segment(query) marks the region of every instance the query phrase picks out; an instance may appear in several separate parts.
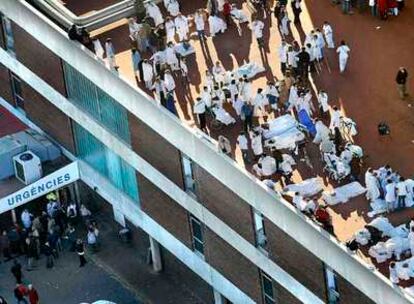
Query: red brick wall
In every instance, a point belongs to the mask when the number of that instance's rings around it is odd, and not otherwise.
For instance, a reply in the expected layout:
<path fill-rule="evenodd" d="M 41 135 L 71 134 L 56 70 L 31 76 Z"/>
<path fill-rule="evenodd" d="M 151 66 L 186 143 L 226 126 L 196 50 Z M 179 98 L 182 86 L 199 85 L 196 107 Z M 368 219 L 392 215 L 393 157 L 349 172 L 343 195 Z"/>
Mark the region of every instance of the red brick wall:
<path fill-rule="evenodd" d="M 206 261 L 214 268 L 255 301 L 258 303 L 262 303 L 260 280 L 259 272 L 258 268 L 221 238 L 207 228 L 205 230 L 205 253 Z"/>
<path fill-rule="evenodd" d="M 170 198 L 157 187 L 140 174 L 138 174 L 138 181 L 140 192 L 141 209 L 177 238 L 190 248 L 192 247 L 190 228 L 189 225 L 187 211 Z"/>
<path fill-rule="evenodd" d="M 63 95 L 66 96 L 63 70 L 60 58 L 53 53 L 36 40 L 31 37 L 28 33 L 12 22 L 13 35 L 14 35 L 16 55 L 18 60 L 24 65 L 50 85 L 56 90 Z"/>
<path fill-rule="evenodd" d="M 207 209 L 208 209 L 243 237 L 251 243 L 255 244 L 254 224 L 250 205 L 245 202 L 238 196 L 213 177 L 198 165 L 194 163 L 193 171 L 196 182 L 196 189 L 199 202 L 205 205 Z"/>
<path fill-rule="evenodd" d="M 1 97 L 11 104 L 14 105 L 14 101 L 13 99 L 11 87 L 10 76 L 7 68 L 0 64 L 0 97 Z"/>
<path fill-rule="evenodd" d="M 374 304 L 374 302 L 362 293 L 360 291 L 347 281 L 341 277 L 342 276 L 337 275 L 337 282 L 340 298 L 340 302 L 343 303 L 348 303 L 369 304 Z"/>
<path fill-rule="evenodd" d="M 286 234 L 275 225 L 267 219 L 265 217 L 264 224 L 266 233 L 268 240 L 268 245 L 269 257 L 277 263 L 281 267 L 312 292 L 322 299 L 326 299 L 323 265 L 319 259 Z"/>
<path fill-rule="evenodd" d="M 181 188 L 183 188 L 183 181 L 181 165 L 181 157 L 178 150 L 145 124 L 134 116 L 128 112 L 128 116 L 131 138 L 131 145 L 133 150 L 155 168 L 164 174 L 168 178 Z"/>
<path fill-rule="evenodd" d="M 273 282 L 274 290 L 275 291 L 276 303 L 285 304 L 300 304 L 303 303 L 296 298 L 282 286 L 275 282 Z"/>
<path fill-rule="evenodd" d="M 27 116 L 38 126 L 45 132 L 67 149 L 73 153 L 75 152 L 74 145 L 73 136 L 70 119 L 63 113 L 29 86 L 22 82 L 22 92 L 24 100 L 24 108 Z"/>

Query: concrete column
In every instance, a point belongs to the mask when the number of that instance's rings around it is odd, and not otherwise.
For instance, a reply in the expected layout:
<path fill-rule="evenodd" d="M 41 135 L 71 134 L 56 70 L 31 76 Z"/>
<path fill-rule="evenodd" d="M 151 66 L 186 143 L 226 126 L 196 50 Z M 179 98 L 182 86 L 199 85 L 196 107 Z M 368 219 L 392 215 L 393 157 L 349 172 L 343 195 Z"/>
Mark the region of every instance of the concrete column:
<path fill-rule="evenodd" d="M 214 304 L 224 304 L 223 298 L 222 296 L 217 290 L 213 289 L 214 300 Z"/>
<path fill-rule="evenodd" d="M 156 240 L 149 236 L 150 244 L 151 254 L 153 269 L 155 272 L 159 272 L 162 271 L 162 266 L 163 268 L 160 250 L 160 246 L 158 242 Z"/>

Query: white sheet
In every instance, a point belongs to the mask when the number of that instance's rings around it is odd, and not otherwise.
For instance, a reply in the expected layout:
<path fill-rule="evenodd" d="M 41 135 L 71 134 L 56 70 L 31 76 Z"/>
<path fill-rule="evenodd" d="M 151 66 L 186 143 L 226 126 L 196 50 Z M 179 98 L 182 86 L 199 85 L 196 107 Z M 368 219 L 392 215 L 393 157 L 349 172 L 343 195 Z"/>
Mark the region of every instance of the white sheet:
<path fill-rule="evenodd" d="M 234 75 L 235 73 L 236 78 L 243 78 L 245 74 L 247 77 L 248 78 L 252 78 L 257 75 L 257 74 L 265 71 L 264 67 L 257 64 L 253 62 L 242 65 L 233 71 Z"/>
<path fill-rule="evenodd" d="M 327 204 L 331 205 L 335 205 L 341 203 L 345 203 L 349 201 L 350 199 L 358 196 L 364 193 L 365 193 L 366 189 L 358 182 L 357 181 L 350 183 L 340 187 L 336 188 L 331 192 L 326 192 L 328 191 L 323 192 L 322 197 L 322 198 Z"/>
<path fill-rule="evenodd" d="M 288 114 L 284 115 L 268 121 L 269 129 L 270 130 L 264 130 L 263 135 L 265 139 L 269 139 L 275 136 L 281 135 L 291 129 L 297 127 L 298 123 L 294 117 Z"/>
<path fill-rule="evenodd" d="M 382 199 L 376 199 L 374 202 L 370 203 L 371 208 L 372 210 L 368 212 L 368 216 L 370 217 L 374 217 L 376 215 L 387 212 L 387 203 Z"/>
<path fill-rule="evenodd" d="M 319 177 L 314 177 L 316 178 L 311 178 L 303 181 L 299 183 L 293 184 L 288 185 L 284 190 L 286 192 L 293 192 L 291 193 L 299 192 L 301 196 L 306 197 L 310 197 L 315 195 L 321 191 L 323 190 L 323 182 L 321 178 Z"/>
<path fill-rule="evenodd" d="M 185 57 L 191 54 L 195 53 L 195 50 L 193 46 L 191 44 L 188 49 L 185 49 L 183 45 L 183 43 L 178 43 L 175 47 L 176 52 L 178 53 L 183 57 Z"/>
<path fill-rule="evenodd" d="M 273 147 L 277 149 L 288 149 L 292 150 L 296 148 L 296 143 L 301 141 L 305 139 L 305 135 L 299 130 L 295 128 L 293 128 L 280 135 L 272 137 L 272 138 L 265 141 L 265 146 L 268 147 Z"/>

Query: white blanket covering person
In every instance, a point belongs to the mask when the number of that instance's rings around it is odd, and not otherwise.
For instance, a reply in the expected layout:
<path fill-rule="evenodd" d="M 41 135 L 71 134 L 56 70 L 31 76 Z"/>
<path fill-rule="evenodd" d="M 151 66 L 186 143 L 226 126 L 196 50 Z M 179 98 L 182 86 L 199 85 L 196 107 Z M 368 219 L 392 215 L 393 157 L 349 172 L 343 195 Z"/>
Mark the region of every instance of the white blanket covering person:
<path fill-rule="evenodd" d="M 299 183 L 293 184 L 291 184 L 285 187 L 284 191 L 287 192 L 292 192 L 294 193 L 299 192 L 300 195 L 304 197 L 309 197 L 313 196 L 317 194 L 323 190 L 323 182 L 321 178 L 320 177 L 317 177 L 313 178 L 307 179 Z"/>
<path fill-rule="evenodd" d="M 234 74 L 236 78 L 242 78 L 245 76 L 249 79 L 255 77 L 257 74 L 265 71 L 265 69 L 263 66 L 259 66 L 259 65 L 253 62 L 249 62 L 251 63 L 242 64 L 244 65 L 240 66 L 234 70 L 233 69 L 233 74 Z"/>
<path fill-rule="evenodd" d="M 276 136 L 280 135 L 293 128 L 297 127 L 298 123 L 294 117 L 289 114 L 286 114 L 270 120 L 268 122 L 269 128 L 268 130 L 264 130 L 263 135 L 265 139 L 269 139 L 275 136 Z"/>
<path fill-rule="evenodd" d="M 230 13 L 232 17 L 240 23 L 242 23 L 249 22 L 249 21 L 246 15 L 243 11 L 243 10 L 237 8 L 236 4 L 232 4 L 232 5 Z"/>
<path fill-rule="evenodd" d="M 329 192 L 325 191 L 322 195 L 322 199 L 329 205 L 335 205 L 341 203 L 345 203 L 349 201 L 350 199 L 358 196 L 364 193 L 365 193 L 366 190 L 359 182 L 355 181 L 340 187 L 335 188 L 333 191 Z"/>
<path fill-rule="evenodd" d="M 236 121 L 224 108 L 217 106 L 212 108 L 213 112 L 217 120 L 219 120 L 219 121 L 227 126 L 231 124 L 234 124 Z"/>
<path fill-rule="evenodd" d="M 217 16 L 211 15 L 210 16 L 208 19 L 210 32 L 210 34 L 213 38 L 217 33 L 224 33 L 227 28 L 227 25 L 224 20 Z"/>
<path fill-rule="evenodd" d="M 363 228 L 359 230 L 354 234 L 356 242 L 363 246 L 367 245 L 370 239 L 371 239 L 371 235 L 368 229 L 364 228 Z"/>
<path fill-rule="evenodd" d="M 396 262 L 396 271 L 399 278 L 403 280 L 408 280 L 412 277 L 414 277 L 414 257 L 412 257 L 402 261 Z"/>
<path fill-rule="evenodd" d="M 284 133 L 277 136 L 275 136 L 270 139 L 265 141 L 265 146 L 268 147 L 272 147 L 280 150 L 281 149 L 285 149 L 294 150 L 296 147 L 298 142 L 304 141 L 305 137 L 304 133 L 296 128 L 293 128 Z"/>
<path fill-rule="evenodd" d="M 397 236 L 405 238 L 408 236 L 408 230 L 405 226 L 404 224 L 397 227 L 395 227 L 389 222 L 388 218 L 387 218 L 380 216 L 375 219 L 368 224 L 368 225 L 376 228 L 382 232 L 383 236 L 387 236 L 392 238 Z"/>

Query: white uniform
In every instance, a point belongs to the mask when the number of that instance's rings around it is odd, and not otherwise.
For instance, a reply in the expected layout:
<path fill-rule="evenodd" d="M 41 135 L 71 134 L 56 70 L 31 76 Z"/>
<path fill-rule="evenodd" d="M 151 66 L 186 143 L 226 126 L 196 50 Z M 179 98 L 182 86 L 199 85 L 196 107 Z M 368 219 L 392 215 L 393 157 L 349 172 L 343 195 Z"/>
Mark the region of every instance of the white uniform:
<path fill-rule="evenodd" d="M 259 133 L 259 135 L 255 135 L 251 134 L 251 142 L 252 148 L 254 155 L 258 156 L 259 155 L 263 154 L 262 137 Z"/>
<path fill-rule="evenodd" d="M 319 92 L 318 97 L 318 102 L 320 107 L 324 113 L 328 112 L 329 110 L 328 100 L 328 96 L 327 93 L 323 92 Z"/>
<path fill-rule="evenodd" d="M 255 20 L 252 24 L 252 32 L 253 32 L 256 39 L 262 38 L 263 36 L 264 23 L 263 22 L 259 20 Z"/>
<path fill-rule="evenodd" d="M 373 202 L 374 201 L 379 198 L 380 194 L 379 188 L 378 186 L 378 182 L 375 176 L 369 172 L 367 171 L 365 175 L 365 182 L 367 190 L 366 197 Z"/>
<path fill-rule="evenodd" d="M 172 75 L 168 73 L 165 73 L 164 75 L 164 79 L 165 87 L 167 91 L 168 92 L 173 92 L 175 88 L 175 81 Z"/>
<path fill-rule="evenodd" d="M 332 111 L 331 116 L 330 124 L 329 128 L 333 130 L 335 128 L 340 126 L 340 121 L 341 113 L 338 108 L 338 110 L 334 111 Z"/>
<path fill-rule="evenodd" d="M 177 0 L 164 0 L 164 5 L 165 7 L 168 11 L 170 15 L 174 17 L 177 16 L 180 11 L 179 6 L 179 4 Z"/>
<path fill-rule="evenodd" d="M 178 70 L 179 68 L 178 63 L 179 65 L 178 59 L 176 55 L 176 52 L 173 46 L 170 46 L 166 48 L 165 52 L 166 60 L 167 64 L 171 67 L 172 70 Z"/>
<path fill-rule="evenodd" d="M 325 24 L 323 27 L 323 30 L 325 38 L 328 48 L 335 48 L 335 46 L 333 38 L 333 32 L 332 28 L 329 24 Z"/>
<path fill-rule="evenodd" d="M 263 115 L 263 112 L 265 112 L 265 105 L 267 102 L 267 100 L 263 93 L 257 93 L 255 97 L 253 102 L 254 106 L 254 116 L 258 117 Z"/>
<path fill-rule="evenodd" d="M 152 85 L 152 81 L 154 74 L 152 65 L 149 63 L 143 62 L 142 64 L 142 68 L 143 72 L 144 82 L 146 83 L 146 87 L 149 89 L 150 89 Z"/>
<path fill-rule="evenodd" d="M 339 53 L 339 66 L 341 74 L 343 72 L 344 72 L 346 67 L 349 55 L 350 49 L 347 45 L 341 45 L 341 46 L 337 48 L 337 53 Z"/>
<path fill-rule="evenodd" d="M 154 20 L 155 26 L 157 26 L 163 23 L 164 21 L 163 17 L 158 6 L 154 3 L 150 2 L 147 5 L 146 3 L 146 8 L 148 16 L 152 18 Z"/>
<path fill-rule="evenodd" d="M 107 42 L 105 43 L 105 47 L 107 58 L 107 62 L 108 68 L 112 70 L 114 69 L 116 65 L 115 52 L 112 42 Z"/>
<path fill-rule="evenodd" d="M 104 50 L 101 43 L 99 39 L 94 39 L 93 42 L 94 50 L 96 55 L 99 59 L 103 60 L 105 51 Z"/>
<path fill-rule="evenodd" d="M 169 42 L 174 41 L 175 33 L 175 24 L 173 20 L 171 19 L 165 23 L 165 27 L 167 36 L 167 42 Z"/>
<path fill-rule="evenodd" d="M 188 35 L 189 31 L 188 19 L 184 16 L 182 15 L 176 17 L 174 22 L 175 22 L 176 31 L 177 31 L 179 37 L 179 41 L 181 41 L 186 40 Z"/>
<path fill-rule="evenodd" d="M 198 13 L 196 13 L 194 19 L 195 24 L 197 32 L 198 31 L 204 31 L 205 29 L 205 25 L 204 16 L 202 14 Z"/>
<path fill-rule="evenodd" d="M 213 37 L 219 32 L 224 33 L 224 32 L 227 28 L 227 24 L 219 17 L 212 15 L 208 18 L 209 24 L 210 35 Z"/>

